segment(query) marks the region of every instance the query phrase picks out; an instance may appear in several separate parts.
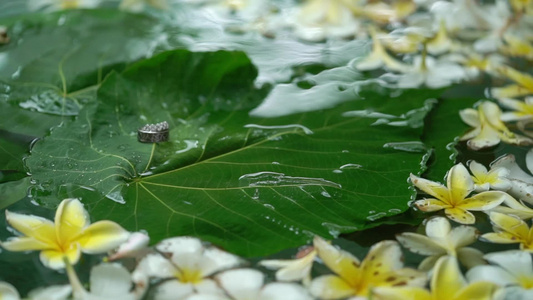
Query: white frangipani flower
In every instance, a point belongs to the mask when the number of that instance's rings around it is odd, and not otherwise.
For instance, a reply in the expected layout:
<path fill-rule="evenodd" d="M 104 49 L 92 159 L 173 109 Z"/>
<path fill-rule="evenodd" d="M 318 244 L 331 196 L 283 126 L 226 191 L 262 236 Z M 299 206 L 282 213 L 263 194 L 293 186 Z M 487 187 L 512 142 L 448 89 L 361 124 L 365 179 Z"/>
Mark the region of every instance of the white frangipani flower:
<path fill-rule="evenodd" d="M 296 15 L 290 18 L 293 19 L 295 31 L 298 36 L 303 39 L 313 41 L 319 41 L 329 37 L 339 37 L 343 38 L 355 35 L 359 28 L 359 21 L 354 15 L 354 11 L 360 11 L 359 4 L 363 1 L 355 0 L 309 0 L 301 6 Z"/>
<path fill-rule="evenodd" d="M 439 258 L 446 255 L 456 256 L 461 263 L 469 268 L 484 263 L 482 258 L 483 254 L 481 251 L 466 246 L 473 243 L 477 240 L 478 233 L 475 227 L 461 225 L 452 229 L 448 219 L 441 217 L 436 217 L 429 220 L 426 224 L 426 236 L 419 234 L 407 232 L 397 235 L 397 240 L 406 248 L 415 253 L 429 256 L 420 263 L 419 269 L 425 271 L 431 270 Z"/>
<path fill-rule="evenodd" d="M 508 169 L 501 167 L 491 167 L 490 171 L 483 165 L 475 161 L 469 161 L 468 164 L 470 170 L 472 174 L 472 178 L 474 183 L 476 192 L 488 191 L 490 189 L 505 191 L 511 188 L 511 182 L 507 178 L 510 172 Z"/>
<path fill-rule="evenodd" d="M 443 59 L 435 59 L 432 57 L 422 55 L 414 57 L 414 66 L 397 77 L 397 88 L 416 88 L 425 85 L 426 87 L 435 89 L 445 87 L 451 85 L 452 83 L 459 82 L 468 78 L 468 75 L 464 68 L 453 62 Z"/>
<path fill-rule="evenodd" d="M 154 299 L 159 300 L 169 299 L 173 300 L 184 299 L 194 293 L 199 292 L 209 294 L 222 294 L 222 292 L 214 280 L 208 277 L 220 271 L 239 265 L 241 261 L 238 257 L 213 247 L 205 247 L 200 240 L 190 237 L 179 237 L 163 240 L 155 247 L 158 251 L 164 254 L 149 254 L 144 258 L 140 262 L 133 274 L 135 280 L 144 280 L 151 277 L 166 279 L 170 279 L 158 285 L 155 289 Z"/>
<path fill-rule="evenodd" d="M 502 167 L 508 169 L 510 173 L 507 176 L 511 183 L 511 188 L 506 192 L 516 198 L 526 202 L 533 205 L 533 176 L 532 176 L 521 169 L 516 162 L 513 154 L 509 154 L 499 158 L 493 162 L 492 167 Z M 530 173 L 533 173 L 533 149 L 530 149 L 526 156 L 526 165 Z"/>
<path fill-rule="evenodd" d="M 506 294 L 513 294 L 512 298 L 505 297 L 505 299 L 533 299 L 533 267 L 531 254 L 527 252 L 518 250 L 507 251 L 487 254 L 483 257 L 492 265 L 477 266 L 468 271 L 466 275 L 470 282 L 485 281 L 493 282 L 498 285 L 506 287 Z"/>

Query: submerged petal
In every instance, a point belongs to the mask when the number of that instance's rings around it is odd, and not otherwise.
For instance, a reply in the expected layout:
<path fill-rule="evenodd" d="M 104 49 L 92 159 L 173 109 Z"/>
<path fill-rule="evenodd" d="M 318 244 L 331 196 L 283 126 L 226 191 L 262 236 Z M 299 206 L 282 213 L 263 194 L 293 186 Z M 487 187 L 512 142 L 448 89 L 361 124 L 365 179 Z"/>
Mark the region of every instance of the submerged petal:
<path fill-rule="evenodd" d="M 88 214 L 79 200 L 74 198 L 64 199 L 60 204 L 56 211 L 55 218 L 55 225 L 57 237 L 60 243 L 68 243 L 80 235 L 85 227 L 87 227 L 90 223 Z"/>
<path fill-rule="evenodd" d="M 82 248 L 83 252 L 91 254 L 102 253 L 113 249 L 117 247 L 128 239 L 130 233 L 114 222 L 110 221 L 99 221 L 86 228 L 77 240 Z"/>

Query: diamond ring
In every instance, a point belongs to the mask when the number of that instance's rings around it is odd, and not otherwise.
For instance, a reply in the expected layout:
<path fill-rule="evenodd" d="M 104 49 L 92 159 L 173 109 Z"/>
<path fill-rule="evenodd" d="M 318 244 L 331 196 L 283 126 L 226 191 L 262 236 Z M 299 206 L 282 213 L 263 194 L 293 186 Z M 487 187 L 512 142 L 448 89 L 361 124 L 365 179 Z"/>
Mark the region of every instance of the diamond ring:
<path fill-rule="evenodd" d="M 146 143 L 155 143 L 168 141 L 169 137 L 169 124 L 165 121 L 160 123 L 154 124 L 148 124 L 144 126 L 138 130 L 138 138 L 139 142 Z"/>

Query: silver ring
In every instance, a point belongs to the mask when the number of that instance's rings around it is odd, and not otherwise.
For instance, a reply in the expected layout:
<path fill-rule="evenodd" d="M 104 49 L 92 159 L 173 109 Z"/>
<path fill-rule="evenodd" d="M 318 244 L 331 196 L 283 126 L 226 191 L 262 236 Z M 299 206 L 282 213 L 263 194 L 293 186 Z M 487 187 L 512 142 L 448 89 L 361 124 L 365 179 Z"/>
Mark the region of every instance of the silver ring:
<path fill-rule="evenodd" d="M 144 126 L 138 130 L 138 141 L 144 143 L 155 143 L 168 141 L 169 137 L 169 124 L 165 121 L 160 123 L 154 124 L 148 124 Z"/>

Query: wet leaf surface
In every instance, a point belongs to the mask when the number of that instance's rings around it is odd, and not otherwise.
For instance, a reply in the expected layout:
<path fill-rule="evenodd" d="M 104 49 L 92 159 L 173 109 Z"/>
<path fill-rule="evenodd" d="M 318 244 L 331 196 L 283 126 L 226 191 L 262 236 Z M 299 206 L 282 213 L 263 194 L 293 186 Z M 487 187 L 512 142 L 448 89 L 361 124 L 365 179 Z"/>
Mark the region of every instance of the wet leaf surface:
<path fill-rule="evenodd" d="M 235 253 L 248 256 L 264 255 L 305 243 L 314 233 L 328 237 L 377 225 L 381 218 L 405 212 L 414 193 L 407 181 L 409 173 L 421 173 L 428 153 L 420 141 L 423 127 L 420 121 L 433 104 L 425 100 L 436 96 L 434 91 L 421 90 L 397 92 L 390 96 L 390 92 L 370 85 L 356 97 L 332 108 L 272 118 L 250 117 L 249 112 L 265 98 L 268 91 L 254 87 L 253 81 L 258 72 L 242 52 L 225 52 L 193 53 L 183 49 L 164 53 L 134 65 L 123 73 L 110 75 L 98 90 L 96 103 L 85 107 L 75 122 L 66 122 L 36 144 L 27 164 L 36 182 L 36 201 L 53 208 L 62 197 L 82 196 L 94 219 L 114 219 L 130 230 L 146 229 L 155 241 L 167 236 L 194 235 L 213 242 Z M 156 144 L 142 144 L 137 141 L 136 130 L 144 124 L 165 121 L 171 123 L 170 142 Z"/>

